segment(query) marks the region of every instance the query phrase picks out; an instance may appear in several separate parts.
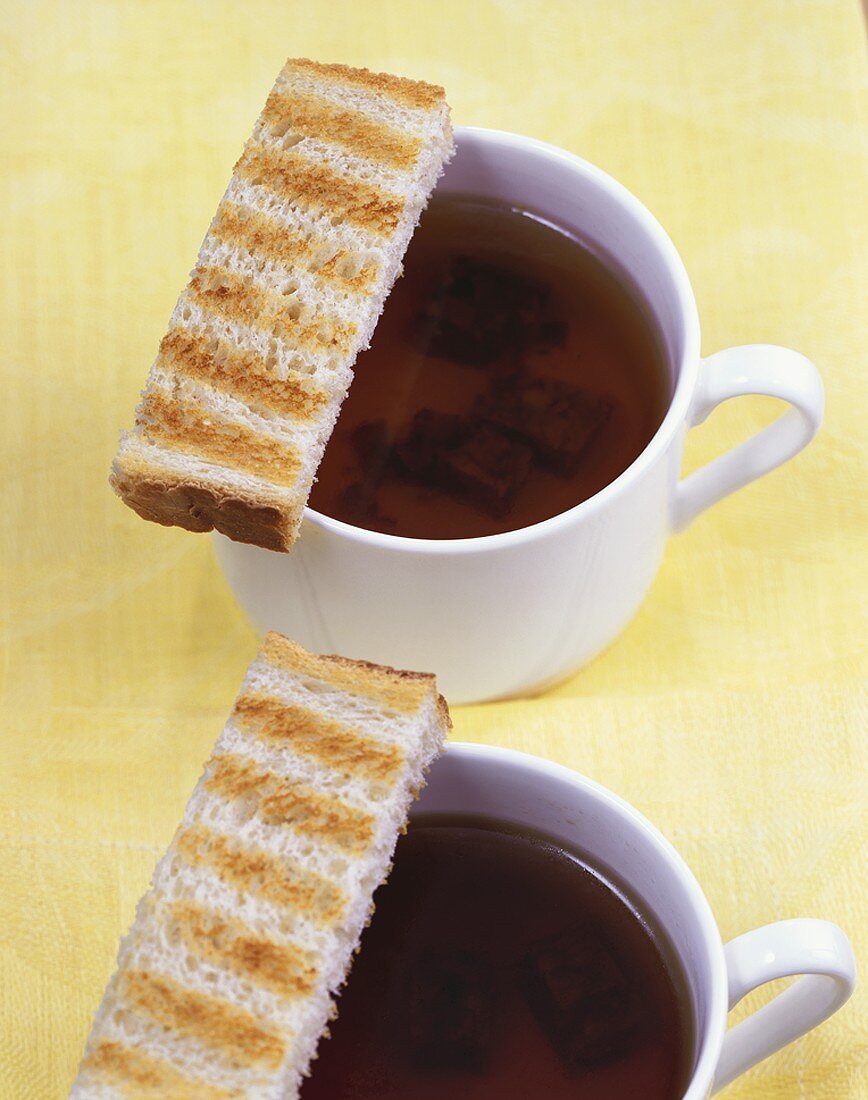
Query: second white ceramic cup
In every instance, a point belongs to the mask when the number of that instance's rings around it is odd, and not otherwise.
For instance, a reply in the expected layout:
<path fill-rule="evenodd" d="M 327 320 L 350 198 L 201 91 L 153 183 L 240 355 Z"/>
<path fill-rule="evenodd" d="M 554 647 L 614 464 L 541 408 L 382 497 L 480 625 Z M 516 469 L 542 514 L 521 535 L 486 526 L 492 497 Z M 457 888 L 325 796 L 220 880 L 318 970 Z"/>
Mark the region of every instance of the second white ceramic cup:
<path fill-rule="evenodd" d="M 532 693 L 570 674 L 610 643 L 635 614 L 657 571 L 668 534 L 681 529 L 708 506 L 795 455 L 817 432 L 823 413 L 823 386 L 814 365 L 794 351 L 761 345 L 733 348 L 701 361 L 699 324 L 694 296 L 681 259 L 657 221 L 631 193 L 596 167 L 561 149 L 515 134 L 459 127 L 456 153 L 436 193 L 463 193 L 530 208 L 574 234 L 635 288 L 653 317 L 662 340 L 671 377 L 671 399 L 666 416 L 650 444 L 625 472 L 592 498 L 544 522 L 503 534 L 460 540 L 421 540 L 365 531 L 306 508 L 299 540 L 286 556 L 214 536 L 218 559 L 238 600 L 258 630 L 277 629 L 317 652 L 335 652 L 400 667 L 434 671 L 451 704 Z M 679 482 L 684 433 L 726 399 L 747 394 L 771 395 L 792 406 L 775 424 Z"/>
<path fill-rule="evenodd" d="M 613 877 L 665 932 L 679 959 L 689 992 L 694 1028 L 691 1075 L 682 1100 L 700 1100 L 822 1022 L 844 1004 L 855 988 L 856 972 L 852 948 L 842 930 L 828 921 L 812 919 L 787 920 L 746 932 L 724 946 L 716 922 L 702 890 L 680 855 L 652 824 L 622 799 L 573 771 L 540 758 L 493 746 L 450 743 L 444 756 L 436 762 L 413 813 L 477 814 L 506 821 L 546 834 L 586 857 L 590 866 Z M 762 1008 L 727 1032 L 727 1012 L 753 989 L 775 979 L 802 976 Z"/>

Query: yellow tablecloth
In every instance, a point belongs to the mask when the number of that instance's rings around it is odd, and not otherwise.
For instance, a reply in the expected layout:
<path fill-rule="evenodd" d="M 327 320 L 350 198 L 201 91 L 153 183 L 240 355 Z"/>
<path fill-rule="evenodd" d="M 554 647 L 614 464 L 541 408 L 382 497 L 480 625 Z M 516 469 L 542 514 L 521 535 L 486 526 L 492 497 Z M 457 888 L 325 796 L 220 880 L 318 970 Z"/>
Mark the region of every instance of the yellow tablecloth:
<path fill-rule="evenodd" d="M 426 78 L 446 85 L 456 121 L 514 130 L 555 142 L 600 164 L 638 194 L 668 228 L 692 273 L 704 324 L 703 350 L 751 340 L 791 344 L 816 360 L 828 384 L 828 421 L 814 445 L 791 465 L 725 502 L 673 543 L 645 608 L 616 646 L 583 672 L 544 698 L 457 710 L 455 737 L 514 746 L 572 765 L 621 793 L 649 815 L 679 846 L 707 891 L 726 937 L 778 918 L 810 913 L 840 921 L 866 958 L 868 891 L 859 867 L 865 820 L 864 578 L 857 567 L 865 546 L 864 383 L 868 133 L 863 27 L 856 0 L 689 0 L 357 2 L 357 1 L 49 3 L 26 0 L 2 5 L 0 210 L 2 218 L 0 580 L 3 613 L 0 737 L 0 1096 L 64 1097 L 118 944 L 228 708 L 256 642 L 220 577 L 208 539 L 143 523 L 114 498 L 105 484 L 110 457 L 234 160 L 285 55 L 309 55 Z M 830 1100 L 866 1096 L 866 1000 L 858 995 L 837 1018 L 742 1079 L 730 1096 Z M 729 404 L 688 442 L 688 466 L 707 459 L 771 417 L 769 403 L 748 399 Z"/>

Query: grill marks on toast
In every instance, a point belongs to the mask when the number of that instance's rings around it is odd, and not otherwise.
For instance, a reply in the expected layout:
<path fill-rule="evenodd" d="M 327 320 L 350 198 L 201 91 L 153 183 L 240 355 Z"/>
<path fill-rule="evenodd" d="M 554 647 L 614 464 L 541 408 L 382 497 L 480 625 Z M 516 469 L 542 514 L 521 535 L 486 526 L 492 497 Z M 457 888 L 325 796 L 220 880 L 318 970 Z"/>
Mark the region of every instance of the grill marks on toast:
<path fill-rule="evenodd" d="M 216 832 L 201 824 L 184 828 L 177 836 L 174 847 L 189 866 L 204 868 L 214 873 L 216 877 L 242 894 L 251 894 L 280 908 L 293 911 L 317 924 L 327 925 L 339 922 L 345 913 L 347 901 L 345 894 L 338 885 L 310 870 L 290 865 L 267 852 Z"/>
<path fill-rule="evenodd" d="M 144 970 L 129 970 L 121 973 L 119 981 L 120 996 L 124 1005 L 160 1026 L 171 1030 L 180 1037 L 196 1040 L 211 1049 L 218 1059 L 253 1068 L 260 1066 L 275 1071 L 285 1057 L 286 1047 L 284 1038 L 249 1012 L 222 998 L 190 989 L 171 978 Z"/>
<path fill-rule="evenodd" d="M 252 283 L 247 277 L 220 266 L 199 266 L 195 271 L 186 291 L 188 298 L 206 311 L 228 321 L 252 327 L 292 343 L 299 351 L 324 349 L 346 352 L 358 328 L 353 322 L 335 320 L 315 313 L 308 318 L 304 304 L 292 297 L 298 288 L 292 284 L 288 294 L 278 294 Z"/>
<path fill-rule="evenodd" d="M 343 176 L 327 165 L 315 162 L 294 150 L 287 151 L 273 145 L 250 142 L 235 166 L 234 172 L 254 186 L 266 187 L 286 202 L 320 211 L 334 221 L 346 221 L 373 234 L 384 236 L 396 230 L 406 202 L 402 197 L 362 180 Z"/>
<path fill-rule="evenodd" d="M 442 87 L 391 75 L 371 72 L 366 69 L 353 68 L 343 65 L 322 63 L 304 58 L 287 61 L 286 70 L 314 74 L 328 84 L 357 86 L 414 108 L 429 109 L 442 103 L 445 94 Z"/>
<path fill-rule="evenodd" d="M 310 785 L 260 768 L 247 758 L 236 753 L 223 753 L 213 758 L 205 783 L 206 788 L 225 800 L 240 803 L 268 826 L 290 826 L 298 833 L 327 841 L 350 853 L 361 854 L 367 849 L 374 837 L 374 817 L 337 797 L 321 792 Z"/>
<path fill-rule="evenodd" d="M 271 138 L 280 141 L 286 146 L 291 142 L 311 138 L 338 145 L 356 155 L 391 166 L 407 168 L 412 166 L 421 149 L 421 140 L 378 120 L 371 119 L 358 111 L 344 108 L 323 98 L 275 89 L 269 96 L 261 120 Z"/>
<path fill-rule="evenodd" d="M 210 409 L 206 410 L 198 403 L 184 402 L 157 390 L 150 390 L 144 398 L 136 421 L 146 438 L 168 449 L 200 457 L 212 462 L 230 465 L 235 469 L 253 476 L 266 478 L 275 486 L 290 487 L 296 482 L 300 461 L 294 449 L 279 439 L 254 430 L 242 422 L 225 417 Z"/>
<path fill-rule="evenodd" d="M 259 693 L 242 694 L 236 702 L 233 717 L 242 729 L 265 742 L 288 745 L 294 752 L 311 757 L 346 776 L 358 776 L 374 782 L 391 785 L 404 765 L 404 754 L 396 743 L 385 743 L 359 733 L 350 727 L 302 706 L 292 705 Z"/>
<path fill-rule="evenodd" d="M 174 373 L 217 389 L 239 400 L 246 401 L 253 410 L 262 407 L 286 416 L 307 419 L 328 402 L 328 395 L 317 388 L 310 379 L 293 376 L 282 379 L 274 375 L 266 359 L 253 350 L 240 349 L 218 336 L 173 326 L 162 340 L 160 346 L 160 363 Z"/>
<path fill-rule="evenodd" d="M 302 268 L 337 288 L 355 292 L 364 291 L 379 275 L 379 266 L 371 260 L 363 261 L 353 256 L 349 250 L 335 246 L 333 242 L 303 234 L 294 228 L 245 204 L 225 199 L 220 205 L 210 230 L 214 237 L 233 247 L 242 249 L 250 255 L 286 268 Z"/>
<path fill-rule="evenodd" d="M 188 952 L 200 960 L 232 973 L 256 986 L 260 986 L 288 999 L 309 995 L 315 987 L 318 973 L 314 955 L 293 944 L 277 944 L 262 936 L 254 934 L 242 923 L 191 902 L 182 901 L 171 904 L 165 920 L 169 936 L 177 935 Z"/>
<path fill-rule="evenodd" d="M 232 1100 L 242 1095 L 235 1090 L 230 1091 L 210 1085 L 206 1082 L 183 1074 L 168 1063 L 117 1041 L 104 1041 L 99 1043 L 84 1058 L 82 1068 L 99 1079 L 103 1083 L 117 1087 L 123 1096 L 163 1098 L 170 1097 L 174 1100 Z"/>

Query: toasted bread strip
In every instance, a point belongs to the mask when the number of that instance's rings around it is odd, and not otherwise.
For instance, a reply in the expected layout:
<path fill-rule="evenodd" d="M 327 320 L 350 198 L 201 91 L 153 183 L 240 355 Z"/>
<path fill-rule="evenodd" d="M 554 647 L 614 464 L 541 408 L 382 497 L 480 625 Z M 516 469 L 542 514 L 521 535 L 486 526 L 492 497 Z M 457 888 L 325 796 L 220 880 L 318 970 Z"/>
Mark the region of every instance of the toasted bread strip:
<path fill-rule="evenodd" d="M 153 1058 L 135 1049 L 116 1042 L 98 1042 L 87 1052 L 81 1069 L 100 1081 L 102 1096 L 118 1095 L 178 1100 L 231 1100 L 238 1097 L 239 1093 L 209 1086 L 202 1081 L 188 1078 L 160 1059 Z"/>
<path fill-rule="evenodd" d="M 216 529 L 236 540 L 286 551 L 295 539 L 317 467 L 352 378 L 354 359 L 368 344 L 419 217 L 453 147 L 443 88 L 384 74 L 298 59 L 285 64 L 237 164 L 148 378 L 133 430 L 124 434 L 109 477 L 113 488 L 129 506 L 147 519 L 196 531 Z M 196 382 L 198 410 L 174 408 L 175 378 Z M 284 446 L 275 448 L 274 435 L 283 436 Z"/>
<path fill-rule="evenodd" d="M 99 1008 L 72 1093 L 73 1100 L 113 1100 L 125 1097 L 229 1098 L 250 1097 L 272 1100 L 296 1097 L 372 908 L 372 893 L 387 875 L 399 831 L 404 827 L 411 802 L 449 727 L 448 713 L 432 677 L 339 658 L 314 656 L 276 634 L 269 634 L 250 668 L 233 710 L 190 800 L 182 823 L 140 903 L 133 928 L 121 944 L 117 968 Z"/>

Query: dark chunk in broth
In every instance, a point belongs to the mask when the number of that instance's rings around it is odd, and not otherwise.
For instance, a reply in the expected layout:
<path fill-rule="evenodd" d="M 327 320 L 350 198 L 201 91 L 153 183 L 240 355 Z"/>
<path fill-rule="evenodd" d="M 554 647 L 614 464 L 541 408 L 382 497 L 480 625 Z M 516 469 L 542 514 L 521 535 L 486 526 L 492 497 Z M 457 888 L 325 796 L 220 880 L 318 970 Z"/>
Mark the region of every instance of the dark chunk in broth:
<path fill-rule="evenodd" d="M 532 457 L 530 449 L 486 425 L 476 424 L 466 442 L 441 456 L 442 486 L 456 492 L 479 508 L 496 515 L 508 513 L 516 495 L 528 479 Z"/>
<path fill-rule="evenodd" d="M 425 484 L 433 484 L 437 479 L 443 455 L 467 441 L 471 432 L 471 423 L 466 417 L 425 408 L 415 414 L 409 432 L 396 448 L 396 454 L 400 467 L 406 475 Z"/>
<path fill-rule="evenodd" d="M 481 398 L 477 406 L 477 414 L 483 419 L 531 446 L 542 464 L 556 474 L 567 475 L 575 471 L 586 448 L 596 433 L 612 414 L 613 403 L 608 397 L 583 390 L 555 378 L 526 376 L 495 387 Z"/>
<path fill-rule="evenodd" d="M 427 948 L 408 960 L 403 1002 L 408 1057 L 416 1069 L 428 1072 L 456 1070 L 468 1073 L 480 1073 L 488 1061 L 496 1014 L 496 987 L 494 971 L 490 961 L 481 953 L 448 946 Z"/>
<path fill-rule="evenodd" d="M 639 1017 L 634 985 L 627 976 L 600 929 L 582 922 L 534 944 L 518 965 L 518 982 L 533 1014 L 566 1066 L 574 1072 L 624 1057 L 639 1037 Z"/>
<path fill-rule="evenodd" d="M 409 433 L 396 449 L 398 467 L 406 477 L 428 488 L 450 493 L 493 515 L 503 514 L 509 510 L 517 493 L 528 480 L 533 454 L 529 447 L 477 419 L 423 409 L 415 416 Z"/>
<path fill-rule="evenodd" d="M 552 300 L 551 292 L 543 282 L 466 255 L 459 255 L 450 262 L 414 322 L 413 329 L 417 342 L 426 353 L 471 366 L 492 367 L 502 357 L 533 349 L 550 348 L 564 343 L 567 326 Z"/>

